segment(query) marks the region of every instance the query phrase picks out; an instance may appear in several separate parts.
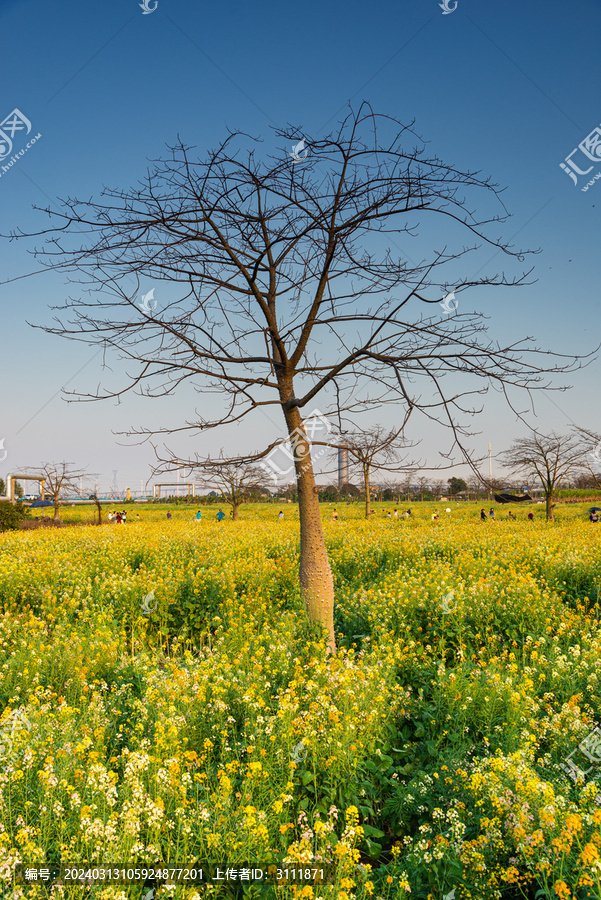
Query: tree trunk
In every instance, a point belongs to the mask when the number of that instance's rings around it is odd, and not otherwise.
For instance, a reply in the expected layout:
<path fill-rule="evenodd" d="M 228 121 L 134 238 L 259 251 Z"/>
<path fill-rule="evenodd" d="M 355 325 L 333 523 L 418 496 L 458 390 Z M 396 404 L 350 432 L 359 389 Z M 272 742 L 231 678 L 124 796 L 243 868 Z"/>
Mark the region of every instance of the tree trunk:
<path fill-rule="evenodd" d="M 239 503 L 234 502 L 232 505 L 232 517 L 234 521 L 238 520 L 239 518 Z"/>
<path fill-rule="evenodd" d="M 302 421 L 298 408 L 294 408 L 285 412 L 290 439 L 293 443 L 298 495 L 300 526 L 300 563 L 299 576 L 301 592 L 310 621 L 321 623 L 325 629 L 328 639 L 327 654 L 335 653 L 336 649 L 333 615 L 334 607 L 334 589 L 332 573 L 327 553 L 321 520 L 319 502 L 308 441 L 302 425 Z"/>
<path fill-rule="evenodd" d="M 96 504 L 98 512 L 98 525 L 102 525 L 102 513 L 100 501 L 96 500 Z"/>
<path fill-rule="evenodd" d="M 59 507 L 58 502 L 55 502 L 54 507 L 54 521 L 57 522 L 59 521 Z"/>
<path fill-rule="evenodd" d="M 370 496 L 369 467 L 365 467 L 363 472 L 364 476 L 365 496 L 365 517 L 369 518 L 371 514 Z"/>
<path fill-rule="evenodd" d="M 546 515 L 547 521 L 554 521 L 554 510 L 555 504 L 553 501 L 553 492 L 549 492 L 545 494 L 546 508 Z"/>

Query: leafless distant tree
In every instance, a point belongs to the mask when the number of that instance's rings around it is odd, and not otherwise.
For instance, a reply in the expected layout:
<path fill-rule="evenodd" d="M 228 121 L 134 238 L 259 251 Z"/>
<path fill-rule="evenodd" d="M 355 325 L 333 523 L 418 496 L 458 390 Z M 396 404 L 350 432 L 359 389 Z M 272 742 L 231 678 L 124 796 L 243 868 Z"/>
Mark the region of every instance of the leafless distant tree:
<path fill-rule="evenodd" d="M 434 498 L 438 500 L 441 499 L 447 489 L 447 486 L 442 480 L 438 479 L 432 482 L 432 494 Z"/>
<path fill-rule="evenodd" d="M 601 473 L 598 475 L 585 474 L 574 477 L 574 487 L 578 489 L 584 489 L 593 490 L 598 489 L 601 485 Z"/>
<path fill-rule="evenodd" d="M 470 498 L 470 492 L 473 496 L 472 500 L 473 499 L 477 500 L 482 490 L 483 483 L 480 477 L 475 475 L 473 475 L 467 479 L 468 491 L 468 501 Z"/>
<path fill-rule="evenodd" d="M 232 507 L 232 520 L 239 520 L 239 506 L 248 500 L 252 495 L 265 486 L 265 473 L 256 466 L 252 464 L 241 462 L 215 461 L 213 464 L 202 464 L 202 477 L 204 485 L 218 491 L 223 501 Z"/>
<path fill-rule="evenodd" d="M 579 441 L 581 441 L 585 452 L 584 466 L 585 470 L 580 477 L 587 479 L 587 483 L 584 487 L 601 487 L 601 434 L 587 428 L 581 427 L 574 427 L 573 432 Z"/>
<path fill-rule="evenodd" d="M 430 479 L 424 476 L 420 476 L 417 480 L 417 484 L 420 495 L 420 499 L 423 503 L 424 498 L 424 494 L 425 490 L 429 487 Z"/>
<path fill-rule="evenodd" d="M 403 427 L 387 431 L 381 426 L 375 426 L 362 432 L 345 433 L 340 446 L 346 448 L 352 465 L 360 470 L 363 482 L 365 494 L 365 517 L 369 518 L 371 514 L 371 488 L 370 479 L 372 471 L 382 472 L 403 471 L 404 466 L 401 464 L 400 451 L 407 444 L 401 438 Z"/>
<path fill-rule="evenodd" d="M 101 200 L 67 200 L 58 212 L 48 208 L 50 238 L 37 259 L 57 271 L 75 272 L 83 293 L 68 301 L 47 332 L 104 348 L 116 367 L 118 358 L 125 360 L 122 385 L 77 395 L 83 399 L 120 398 L 131 390 L 149 397 L 170 395 L 186 383 L 200 392 L 222 391 L 221 413 L 209 420 L 196 410 L 180 428 L 133 429 L 130 433 L 145 439 L 237 423 L 258 409 L 278 410 L 286 426 L 285 440 L 294 440 L 300 527 L 300 582 L 309 617 L 326 628 L 329 652 L 335 650 L 333 619 L 334 586 L 323 533 L 305 418 L 317 407 L 343 433 L 360 427 L 355 414 L 384 405 L 389 421 L 400 421 L 410 410 L 449 427 L 449 451 L 470 459 L 467 426 L 491 386 L 501 392 L 519 415 L 513 390 L 548 387 L 548 376 L 577 366 L 573 358 L 553 358 L 526 338 L 503 344 L 487 338 L 484 315 L 467 311 L 467 291 L 483 285 L 525 285 L 530 273 L 472 275 L 477 266 L 471 255 L 482 245 L 515 261 L 522 253 L 496 236 L 507 214 L 494 183 L 430 156 L 411 127 L 362 105 L 322 140 L 303 134 L 308 153 L 302 164 L 289 153 L 301 133 L 294 127 L 277 130 L 277 156 L 260 158 L 261 144 L 244 134 L 232 134 L 202 159 L 180 142 L 131 190 L 106 189 Z M 157 450 L 159 461 L 189 465 L 177 450 Z M 249 457 L 233 457 L 237 462 L 263 460 L 276 445 L 275 440 Z M 393 249 L 399 240 L 416 245 L 416 262 Z M 141 279 L 157 291 L 157 299 L 139 301 Z M 157 309 L 161 281 L 170 283 L 164 294 L 178 297 Z"/>
<path fill-rule="evenodd" d="M 62 462 L 60 463 L 44 463 L 41 467 L 26 470 L 45 480 L 44 492 L 48 499 L 52 501 L 54 508 L 54 521 L 59 522 L 59 498 L 64 497 L 68 493 L 80 494 L 80 479 L 89 475 L 84 469 L 76 469 L 72 463 Z"/>
<path fill-rule="evenodd" d="M 411 473 L 408 473 L 405 478 L 402 484 L 402 489 L 405 496 L 406 501 L 408 502 L 410 501 L 411 489 L 413 481 Z"/>
<path fill-rule="evenodd" d="M 548 521 L 554 520 L 554 495 L 562 480 L 581 474 L 587 469 L 587 455 L 590 451 L 577 434 L 565 435 L 553 433 L 546 436 L 537 434 L 516 440 L 510 448 L 498 456 L 502 465 L 514 474 L 527 476 L 540 479 L 546 505 L 546 516 Z"/>

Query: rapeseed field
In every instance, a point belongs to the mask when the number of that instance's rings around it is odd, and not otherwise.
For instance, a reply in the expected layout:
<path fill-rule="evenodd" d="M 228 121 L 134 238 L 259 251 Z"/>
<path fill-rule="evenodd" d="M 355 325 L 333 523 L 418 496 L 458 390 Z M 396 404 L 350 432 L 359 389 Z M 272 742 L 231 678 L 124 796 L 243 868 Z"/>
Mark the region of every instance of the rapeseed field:
<path fill-rule="evenodd" d="M 376 504 L 376 516 L 365 522 L 360 506 L 323 507 L 324 528 L 336 585 L 337 656 L 326 659 L 322 636 L 306 619 L 297 583 L 298 515 L 289 504 L 281 522 L 273 505 L 243 506 L 240 521 L 215 522 L 216 508 L 206 507 L 198 524 L 192 507 L 176 507 L 167 521 L 164 507 L 136 507 L 126 525 L 80 526 L 0 534 L 0 879 L 8 897 L 180 898 L 243 897 L 446 900 L 601 898 L 601 630 L 600 626 L 601 526 L 588 523 L 583 506 L 558 506 L 555 524 L 546 524 L 538 506 L 532 523 L 520 507 L 516 523 L 497 507 L 497 522 L 480 522 L 476 504 L 441 503 L 438 522 L 431 519 L 435 504 L 417 503 L 410 519 L 385 518 L 394 505 Z M 149 889 L 145 884 L 22 884 L 13 877 L 22 867 L 159 867 L 227 866 L 238 876 L 204 886 L 171 879 Z M 327 869 L 328 885 L 305 880 L 270 887 L 244 883 L 240 869 L 286 863 L 294 872 Z"/>

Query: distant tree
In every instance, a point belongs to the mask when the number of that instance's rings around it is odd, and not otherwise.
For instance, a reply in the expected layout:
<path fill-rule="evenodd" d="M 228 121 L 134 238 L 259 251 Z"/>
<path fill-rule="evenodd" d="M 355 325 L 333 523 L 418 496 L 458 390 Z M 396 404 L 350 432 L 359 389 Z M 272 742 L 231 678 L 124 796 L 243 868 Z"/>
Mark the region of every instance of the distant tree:
<path fill-rule="evenodd" d="M 412 480 L 413 476 L 410 472 L 405 478 L 402 484 L 402 490 L 406 500 L 409 503 L 410 499 L 412 488 Z M 399 499 L 400 502 L 400 496 Z"/>
<path fill-rule="evenodd" d="M 346 449 L 353 465 L 360 471 L 363 481 L 365 496 L 365 517 L 369 518 L 371 511 L 371 489 L 370 480 L 372 471 L 384 472 L 401 471 L 406 467 L 408 463 L 402 463 L 399 455 L 402 448 L 407 446 L 406 442 L 401 436 L 408 418 L 407 414 L 401 427 L 387 431 L 379 425 L 364 431 L 345 434 L 342 443 L 337 445 L 330 441 L 330 446 Z M 394 493 L 391 487 L 382 492 L 377 495 L 384 498 L 388 490 L 389 499 L 394 499 Z"/>
<path fill-rule="evenodd" d="M 354 484 L 348 482 L 343 484 L 339 490 L 340 496 L 347 496 L 353 499 L 359 499 L 362 493 L 359 487 Z"/>
<path fill-rule="evenodd" d="M 460 478 L 456 477 L 452 477 L 448 479 L 449 491 L 449 495 L 454 496 L 462 492 L 467 492 L 467 485 L 466 481 Z"/>
<path fill-rule="evenodd" d="M 439 479 L 432 482 L 432 494 L 434 499 L 440 499 L 443 495 L 446 489 L 443 481 Z"/>
<path fill-rule="evenodd" d="M 340 495 L 339 488 L 335 485 L 328 485 L 323 487 L 318 488 L 318 495 L 321 502 L 335 502 L 339 499 Z"/>
<path fill-rule="evenodd" d="M 79 487 L 80 479 L 88 475 L 84 469 L 76 469 L 73 464 L 64 462 L 58 463 L 44 463 L 41 467 L 33 469 L 33 474 L 45 479 L 44 494 L 54 505 L 54 521 L 59 522 L 59 499 L 67 494 L 79 493 Z"/>
<path fill-rule="evenodd" d="M 6 494 L 6 488 L 4 480 L 0 477 L 0 496 L 5 496 Z"/>
<path fill-rule="evenodd" d="M 481 481 L 477 476 L 473 476 L 468 479 L 467 485 L 468 483 L 468 501 L 470 498 L 470 492 L 474 499 L 478 499 L 482 491 L 483 486 Z"/>
<path fill-rule="evenodd" d="M 249 487 L 246 497 L 247 501 L 252 501 L 256 502 L 270 500 L 272 496 L 271 491 L 266 486 L 259 484 Z"/>
<path fill-rule="evenodd" d="M 298 497 L 296 484 L 292 483 L 280 489 L 278 493 L 278 497 L 288 500 L 296 504 Z"/>
<path fill-rule="evenodd" d="M 22 499 L 24 495 L 24 490 L 21 484 L 17 481 L 16 480 L 14 487 L 14 494 L 17 498 Z"/>
<path fill-rule="evenodd" d="M 601 434 L 586 428 L 580 427 L 574 427 L 574 434 L 582 443 L 585 453 L 584 467 L 585 471 L 579 476 L 587 479 L 586 487 L 601 487 Z"/>
<path fill-rule="evenodd" d="M 554 495 L 562 479 L 584 473 L 587 466 L 587 455 L 590 451 L 577 434 L 563 435 L 552 432 L 547 436 L 537 434 L 516 440 L 511 447 L 500 455 L 501 464 L 514 474 L 540 478 L 546 505 L 546 516 L 548 521 L 554 520 Z"/>
<path fill-rule="evenodd" d="M 420 499 L 423 503 L 425 491 L 429 485 L 429 479 L 424 476 L 420 476 L 417 481 L 418 490 L 420 495 Z"/>
<path fill-rule="evenodd" d="M 601 477 L 591 474 L 581 474 L 583 475 L 576 476 L 574 480 L 574 487 L 578 489 L 586 489 L 593 490 L 599 487 L 599 482 L 598 478 Z"/>
<path fill-rule="evenodd" d="M 215 489 L 223 501 L 232 507 L 232 520 L 239 520 L 239 506 L 248 500 L 260 489 L 265 488 L 265 475 L 263 471 L 253 464 L 242 462 L 232 462 L 224 460 L 217 460 L 209 464 L 204 462 L 201 466 L 204 484 Z"/>

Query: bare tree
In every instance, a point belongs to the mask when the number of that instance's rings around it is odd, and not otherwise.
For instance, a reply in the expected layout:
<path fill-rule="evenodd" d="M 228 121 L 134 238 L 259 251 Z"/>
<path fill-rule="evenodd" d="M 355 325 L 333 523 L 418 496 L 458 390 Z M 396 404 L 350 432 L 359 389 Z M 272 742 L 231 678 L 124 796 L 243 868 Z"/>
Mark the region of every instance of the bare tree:
<path fill-rule="evenodd" d="M 503 491 L 507 488 L 508 484 L 507 479 L 502 479 L 493 477 L 492 479 L 487 479 L 486 483 L 489 490 L 489 495 L 492 500 L 495 492 L 498 493 Z"/>
<path fill-rule="evenodd" d="M 346 433 L 340 446 L 344 446 L 355 467 L 359 469 L 363 480 L 365 495 L 365 517 L 369 518 L 371 514 L 371 485 L 370 480 L 372 471 L 384 472 L 399 471 L 403 469 L 399 456 L 400 449 L 407 444 L 400 438 L 405 422 L 402 427 L 388 431 L 381 426 L 376 426 L 362 432 Z"/>
<path fill-rule="evenodd" d="M 470 491 L 473 495 L 473 499 L 477 500 L 481 491 L 482 483 L 480 477 L 473 475 L 468 478 L 467 482 L 468 488 L 468 502 L 470 499 Z"/>
<path fill-rule="evenodd" d="M 180 141 L 132 190 L 105 189 L 102 200 L 66 200 L 59 211 L 49 208 L 51 238 L 37 256 L 43 265 L 72 273 L 89 294 L 70 299 L 64 306 L 75 318 L 57 318 L 47 332 L 101 347 L 127 362 L 122 386 L 78 394 L 81 399 L 120 398 L 131 390 L 149 397 L 170 395 L 183 385 L 224 394 L 223 413 L 210 420 L 197 411 L 179 428 L 134 429 L 129 433 L 145 439 L 237 423 L 258 409 L 278 410 L 286 425 L 286 440 L 294 440 L 300 526 L 300 585 L 310 619 L 326 627 L 329 651 L 335 651 L 333 619 L 334 586 L 323 533 L 309 440 L 302 425 L 319 397 L 320 410 L 342 433 L 359 427 L 352 417 L 385 403 L 392 422 L 415 410 L 450 429 L 449 455 L 457 452 L 470 461 L 467 425 L 491 385 L 500 391 L 518 415 L 512 390 L 549 387 L 546 376 L 575 367 L 574 358 L 553 359 L 525 338 L 505 345 L 487 338 L 483 314 L 464 311 L 467 291 L 482 285 L 526 285 L 529 272 L 475 276 L 472 255 L 482 246 L 521 261 L 521 252 L 495 236 L 508 215 L 493 182 L 426 155 L 424 144 L 410 127 L 363 104 L 323 140 L 304 135 L 308 155 L 300 165 L 288 150 L 299 141 L 299 130 L 289 127 L 275 131 L 282 144 L 275 158 L 258 159 L 259 142 L 244 134 L 232 134 L 201 160 Z M 163 280 L 178 297 L 159 310 L 138 300 L 142 277 L 157 290 Z M 391 250 L 390 243 L 423 236 L 418 262 Z M 175 449 L 157 449 L 159 462 L 189 464 Z M 281 438 L 247 458 L 233 457 L 232 461 L 257 461 L 268 456 Z M 475 215 L 476 198 L 499 205 Z M 441 246 L 426 252 L 432 233 Z M 445 302 L 451 286 L 460 300 Z M 420 230 L 425 220 L 431 228 L 423 235 Z"/>
<path fill-rule="evenodd" d="M 421 503 L 424 499 L 424 493 L 426 489 L 429 485 L 429 479 L 424 476 L 420 476 L 417 480 L 417 484 L 420 495 Z"/>
<path fill-rule="evenodd" d="M 248 463 L 240 462 L 215 461 L 210 464 L 202 464 L 203 482 L 206 487 L 210 487 L 218 492 L 224 502 L 232 506 L 232 517 L 235 521 L 239 519 L 239 507 L 255 493 L 265 485 L 265 474 L 256 466 Z"/>
<path fill-rule="evenodd" d="M 582 473 L 586 468 L 587 462 L 586 457 L 590 451 L 577 434 L 567 435 L 560 435 L 553 432 L 547 436 L 537 434 L 516 440 L 510 448 L 499 455 L 502 465 L 516 475 L 522 475 L 539 478 L 541 483 L 546 505 L 546 516 L 548 521 L 554 520 L 554 495 L 562 480 Z"/>
<path fill-rule="evenodd" d="M 62 463 L 45 463 L 40 467 L 32 470 L 26 469 L 45 479 L 44 492 L 48 499 L 52 501 L 54 508 L 54 521 L 59 522 L 59 499 L 69 492 L 80 495 L 80 479 L 88 474 L 84 469 L 76 469 L 73 464 L 62 461 Z"/>
<path fill-rule="evenodd" d="M 410 502 L 411 489 L 412 481 L 412 477 L 411 473 L 408 473 L 405 478 L 402 484 L 402 488 L 406 498 L 406 502 Z M 399 497 L 399 503 L 400 501 L 400 495 Z"/>
<path fill-rule="evenodd" d="M 585 471 L 580 474 L 580 478 L 587 480 L 583 487 L 594 487 L 601 488 L 601 434 L 587 428 L 575 426 L 573 431 L 577 439 L 581 441 L 585 452 L 584 467 Z"/>
<path fill-rule="evenodd" d="M 432 482 L 432 494 L 435 499 L 439 500 L 443 496 L 446 489 L 445 483 L 442 480 L 438 479 Z"/>

